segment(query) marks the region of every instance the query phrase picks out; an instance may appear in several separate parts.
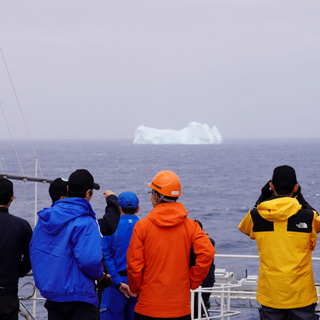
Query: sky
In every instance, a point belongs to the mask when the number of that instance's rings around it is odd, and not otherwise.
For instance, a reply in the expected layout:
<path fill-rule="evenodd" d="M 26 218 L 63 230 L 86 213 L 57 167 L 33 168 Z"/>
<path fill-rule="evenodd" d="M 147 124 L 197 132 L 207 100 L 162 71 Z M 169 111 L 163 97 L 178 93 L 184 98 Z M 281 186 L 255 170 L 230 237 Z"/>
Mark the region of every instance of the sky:
<path fill-rule="evenodd" d="M 275 139 L 290 138 L 320 138 L 319 120 L 320 110 L 320 1 L 275 0 L 118 0 L 0 0 L 0 139 L 20 139 L 30 135 L 32 139 L 134 139 L 135 130 L 140 125 L 161 129 L 183 129 L 191 120 L 217 127 L 224 140 L 239 138 Z"/>

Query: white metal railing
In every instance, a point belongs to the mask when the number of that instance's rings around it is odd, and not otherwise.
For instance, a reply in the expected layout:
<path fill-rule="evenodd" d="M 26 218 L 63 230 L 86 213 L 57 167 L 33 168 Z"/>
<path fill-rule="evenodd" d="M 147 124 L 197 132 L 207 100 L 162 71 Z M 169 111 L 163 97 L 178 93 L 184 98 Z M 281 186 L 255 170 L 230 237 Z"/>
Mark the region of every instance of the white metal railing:
<path fill-rule="evenodd" d="M 256 300 L 256 287 L 254 281 L 252 281 L 252 287 L 248 289 L 242 289 L 243 285 L 240 280 L 236 278 L 233 272 L 226 271 L 225 269 L 216 269 L 216 281 L 221 281 L 224 283 L 215 283 L 215 286 L 210 288 L 204 288 L 200 287 L 195 290 L 191 290 L 191 316 L 193 320 L 228 319 L 233 316 L 239 315 L 240 313 L 239 308 L 258 308 L 259 304 Z M 240 260 L 243 259 L 259 259 L 259 255 L 248 255 L 226 254 L 215 254 L 215 258 L 224 258 Z M 210 301 L 215 300 L 216 302 L 214 306 L 211 305 L 210 309 L 206 310 L 205 305 L 201 296 L 204 292 L 210 293 Z M 316 284 L 316 287 L 319 300 L 317 306 L 316 311 L 320 312 L 320 284 Z M 240 306 L 233 303 L 232 305 L 232 301 L 245 301 L 249 302 L 249 306 Z M 227 276 L 224 278 L 219 278 L 219 272 L 223 272 L 224 270 Z M 320 257 L 312 257 L 312 261 L 320 261 Z M 257 281 L 257 276 L 251 279 Z M 195 309 L 197 310 L 197 314 L 193 314 Z M 194 299 L 197 294 L 198 300 Z M 195 303 L 197 303 L 196 309 L 195 307 Z M 247 279 L 250 280 L 250 275 Z"/>
<path fill-rule="evenodd" d="M 239 315 L 241 311 L 231 310 L 231 295 L 237 291 L 232 291 L 237 287 L 242 286 L 238 284 L 220 284 L 216 286 L 209 288 L 204 288 L 200 287 L 195 290 L 191 290 L 191 317 L 193 320 L 204 319 L 230 319 L 231 316 Z M 219 302 L 216 308 L 210 308 L 209 313 L 206 308 L 203 301 L 201 293 L 209 293 L 215 297 L 219 298 Z M 198 297 L 197 302 L 197 314 L 195 314 L 195 294 Z"/>
<path fill-rule="evenodd" d="M 228 254 L 215 254 L 215 258 L 233 258 L 244 259 L 242 258 L 249 259 L 259 259 L 259 256 L 257 255 L 244 255 Z M 320 261 L 320 257 L 312 257 L 312 261 Z"/>

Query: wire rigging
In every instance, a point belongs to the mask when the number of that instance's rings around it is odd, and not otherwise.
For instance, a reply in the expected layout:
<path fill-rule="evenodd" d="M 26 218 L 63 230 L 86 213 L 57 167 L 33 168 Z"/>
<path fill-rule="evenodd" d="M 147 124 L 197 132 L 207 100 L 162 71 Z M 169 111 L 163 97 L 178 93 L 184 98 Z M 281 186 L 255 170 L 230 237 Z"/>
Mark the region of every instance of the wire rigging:
<path fill-rule="evenodd" d="M 11 143 L 15 152 L 16 156 L 20 169 L 22 175 L 24 175 L 23 169 L 22 166 L 19 155 L 17 151 L 16 145 L 15 145 L 13 137 L 8 123 L 5 111 L 1 102 L 0 103 L 1 108 L 3 115 L 3 117 L 5 121 L 8 131 L 10 138 Z"/>
<path fill-rule="evenodd" d="M 11 75 L 9 69 L 8 65 L 6 61 L 4 53 L 1 47 L 0 46 L 0 50 L 3 62 L 7 72 L 14 95 L 25 127 L 28 137 L 30 143 L 40 172 L 41 177 L 43 177 L 42 169 L 41 169 L 37 154 L 32 140 L 31 137 L 30 132 L 27 125 L 21 106 L 15 86 Z M 23 172 L 21 164 L 21 163 L 18 156 L 18 160 L 20 167 L 22 174 Z M 9 126 L 7 120 L 6 121 L 7 126 L 9 133 L 10 131 Z M 2 105 L 1 103 L 1 107 L 5 115 L 4 110 Z M 17 151 L 14 147 L 16 154 L 17 156 Z M 12 136 L 10 132 L 10 134 L 12 140 Z"/>
<path fill-rule="evenodd" d="M 0 168 L 2 173 L 4 173 L 4 169 L 0 160 Z"/>

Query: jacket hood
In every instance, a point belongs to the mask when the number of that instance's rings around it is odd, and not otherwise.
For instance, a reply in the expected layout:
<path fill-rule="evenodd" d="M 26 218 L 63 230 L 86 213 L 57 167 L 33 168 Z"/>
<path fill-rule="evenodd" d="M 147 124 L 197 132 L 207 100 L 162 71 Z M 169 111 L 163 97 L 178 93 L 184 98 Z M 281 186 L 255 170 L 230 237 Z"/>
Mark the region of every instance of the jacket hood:
<path fill-rule="evenodd" d="M 297 199 L 289 197 L 279 197 L 267 201 L 261 202 L 257 207 L 259 214 L 265 219 L 273 222 L 286 220 L 297 213 L 302 207 Z"/>
<path fill-rule="evenodd" d="M 50 234 L 57 234 L 64 226 L 64 225 L 77 218 L 85 215 L 89 215 L 96 219 L 95 214 L 88 200 L 81 198 L 74 198 L 72 197 L 59 200 L 53 203 L 53 205 L 49 208 L 45 208 L 38 213 L 39 221 L 43 227 L 44 231 Z"/>
<path fill-rule="evenodd" d="M 157 205 L 153 209 L 148 215 L 147 218 L 152 221 L 151 222 L 160 227 L 172 227 L 180 224 L 183 223 L 188 214 L 186 209 L 183 205 L 183 204 L 178 202 L 174 202 L 172 203 L 161 203 Z"/>

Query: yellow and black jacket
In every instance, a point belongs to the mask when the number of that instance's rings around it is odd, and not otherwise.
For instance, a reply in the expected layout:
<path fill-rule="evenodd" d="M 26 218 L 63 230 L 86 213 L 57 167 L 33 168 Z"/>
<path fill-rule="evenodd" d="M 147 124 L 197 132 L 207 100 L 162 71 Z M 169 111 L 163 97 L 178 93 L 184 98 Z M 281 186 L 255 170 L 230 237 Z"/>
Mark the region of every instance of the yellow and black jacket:
<path fill-rule="evenodd" d="M 259 277 L 257 291 L 257 301 L 264 306 L 280 309 L 287 309 L 304 307 L 313 304 L 318 300 L 314 281 L 311 257 L 320 227 L 320 218 L 316 212 L 310 209 L 304 209 L 295 198 L 287 197 L 281 197 L 262 202 L 254 209 L 249 211 L 239 225 L 239 230 L 250 236 L 250 238 L 256 240 L 260 259 Z"/>

